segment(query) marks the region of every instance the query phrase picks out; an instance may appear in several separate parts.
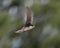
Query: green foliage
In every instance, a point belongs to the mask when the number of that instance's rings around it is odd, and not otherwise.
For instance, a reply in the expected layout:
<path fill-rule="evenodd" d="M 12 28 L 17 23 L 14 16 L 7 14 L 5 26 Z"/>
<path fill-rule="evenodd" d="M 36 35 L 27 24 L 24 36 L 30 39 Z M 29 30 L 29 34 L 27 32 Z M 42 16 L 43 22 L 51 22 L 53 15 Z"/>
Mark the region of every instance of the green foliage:
<path fill-rule="evenodd" d="M 31 7 L 33 11 L 35 16 L 39 15 L 41 11 L 42 8 L 41 7 L 39 4 L 33 4 L 32 7 Z"/>

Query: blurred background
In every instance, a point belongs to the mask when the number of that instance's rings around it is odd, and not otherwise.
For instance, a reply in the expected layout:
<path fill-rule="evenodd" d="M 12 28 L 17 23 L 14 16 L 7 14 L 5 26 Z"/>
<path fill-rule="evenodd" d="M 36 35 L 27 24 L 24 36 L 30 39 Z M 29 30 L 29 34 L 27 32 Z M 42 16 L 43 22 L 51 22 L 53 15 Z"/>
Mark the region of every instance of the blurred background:
<path fill-rule="evenodd" d="M 60 48 L 60 0 L 0 0 L 0 48 Z M 24 24 L 23 21 L 24 19 L 23 18 L 25 15 L 25 7 L 27 6 L 33 11 L 34 15 L 34 21 L 33 22 L 36 27 L 32 30 L 17 34 L 13 33 L 17 31 L 16 30 L 20 29 L 20 26 L 21 28 Z"/>

